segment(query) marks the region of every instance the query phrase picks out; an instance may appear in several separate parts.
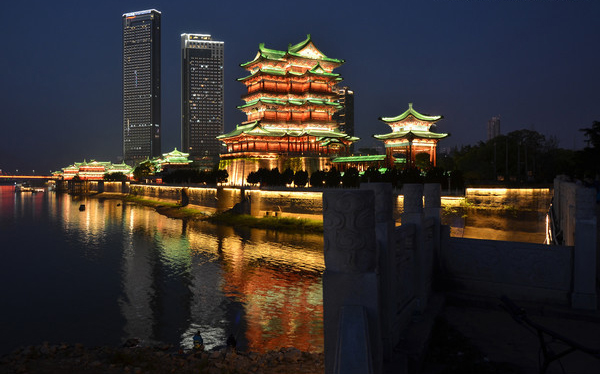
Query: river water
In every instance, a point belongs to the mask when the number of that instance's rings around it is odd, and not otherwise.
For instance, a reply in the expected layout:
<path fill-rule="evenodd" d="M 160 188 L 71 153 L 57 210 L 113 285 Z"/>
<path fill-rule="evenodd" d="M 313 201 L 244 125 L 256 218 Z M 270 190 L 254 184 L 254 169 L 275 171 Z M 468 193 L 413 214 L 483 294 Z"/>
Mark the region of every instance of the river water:
<path fill-rule="evenodd" d="M 186 348 L 191 347 L 193 333 L 201 331 L 208 349 L 222 344 L 230 333 L 236 336 L 240 348 L 261 352 L 291 345 L 305 351 L 322 352 L 323 345 L 322 273 L 324 269 L 322 235 L 290 234 L 263 230 L 235 228 L 207 223 L 167 218 L 149 208 L 114 200 L 76 197 L 51 192 L 14 194 L 12 186 L 0 186 L 0 296 L 2 311 L 0 322 L 0 355 L 20 346 L 43 343 L 78 342 L 91 346 L 121 344 L 129 338 L 139 338 L 146 344 L 163 343 Z M 451 236 L 543 243 L 544 239 L 544 212 L 530 211 L 461 209 L 443 208 L 442 222 L 451 226 Z M 85 204 L 85 211 L 79 211 L 80 204 Z"/>
<path fill-rule="evenodd" d="M 119 200 L 79 199 L 63 194 L 47 193 L 14 193 L 12 186 L 0 186 L 0 297 L 2 308 L 0 323 L 0 355 L 20 346 L 43 343 L 79 342 L 89 346 L 118 345 L 133 336 L 148 344 L 163 343 L 190 348 L 192 335 L 200 329 L 208 349 L 222 344 L 231 332 L 237 337 L 239 347 L 259 352 L 292 345 L 302 350 L 319 352 L 323 350 L 322 298 L 323 240 L 319 235 L 286 234 L 262 230 L 234 228 L 167 218 L 146 207 L 123 203 Z M 85 204 L 85 211 L 79 211 L 80 204 Z"/>

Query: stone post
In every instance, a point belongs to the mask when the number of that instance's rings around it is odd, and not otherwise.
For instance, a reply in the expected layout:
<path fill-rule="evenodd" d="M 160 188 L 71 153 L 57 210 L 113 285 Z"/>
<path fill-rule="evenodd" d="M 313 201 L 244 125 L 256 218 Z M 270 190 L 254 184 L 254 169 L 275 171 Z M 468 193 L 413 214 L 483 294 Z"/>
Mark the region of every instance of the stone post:
<path fill-rule="evenodd" d="M 397 312 L 395 302 L 394 292 L 395 287 L 402 287 L 403 285 L 394 284 L 395 277 L 396 256 L 394 242 L 394 230 L 395 224 L 393 218 L 393 210 L 394 204 L 391 184 L 387 183 L 369 183 L 365 184 L 361 184 L 360 188 L 374 191 L 375 203 L 375 220 L 376 224 L 375 228 L 378 256 L 378 269 L 380 286 L 381 315 L 380 313 L 383 353 L 384 360 L 390 359 L 393 353 L 393 347 L 394 337 L 390 334 L 394 334 L 393 327 L 393 322 Z"/>
<path fill-rule="evenodd" d="M 403 224 L 415 224 L 415 230 L 415 297 L 417 301 L 417 311 L 424 312 L 429 294 L 428 287 L 431 281 L 427 279 L 428 273 L 426 269 L 431 265 L 431 261 L 424 251 L 423 228 L 423 184 L 406 184 L 403 186 L 404 204 L 404 211 L 401 219 Z"/>
<path fill-rule="evenodd" d="M 596 282 L 596 267 L 597 263 L 596 254 L 596 242 L 597 238 L 595 210 L 595 189 L 577 186 L 575 200 L 575 240 L 573 274 L 572 308 L 595 310 L 597 307 Z"/>
<path fill-rule="evenodd" d="M 222 186 L 218 186 L 217 189 L 216 195 L 217 203 L 217 212 L 222 212 L 232 207 L 233 205 L 230 206 L 229 204 L 231 200 L 230 196 L 228 196 L 227 191 Z"/>
<path fill-rule="evenodd" d="M 440 249 L 440 244 L 441 210 L 442 212 L 441 203 L 441 185 L 438 183 L 426 183 L 424 186 L 424 219 L 433 219 L 434 223 L 432 235 L 433 235 L 433 244 L 432 265 L 435 264 L 439 264 Z M 430 274 L 429 279 L 433 278 L 433 274 Z M 439 269 L 439 265 L 434 266 Z M 432 270 L 434 269 L 430 268 L 428 269 Z"/>
<path fill-rule="evenodd" d="M 260 217 L 261 205 L 261 191 L 255 190 L 254 190 L 249 191 L 249 192 L 250 214 L 254 217 Z"/>
<path fill-rule="evenodd" d="M 380 326 L 378 277 L 376 272 L 377 257 L 374 209 L 375 201 L 373 190 L 347 190 L 345 191 L 324 191 L 323 198 L 324 253 L 326 267 L 323 278 L 324 329 L 325 347 L 325 374 L 332 374 L 336 372 L 336 357 L 354 356 L 358 354 L 369 355 L 369 350 L 374 372 L 379 373 L 382 365 L 382 356 Z M 344 306 L 362 307 L 366 312 L 368 326 L 364 326 L 365 320 L 344 321 L 345 329 L 356 330 L 357 335 L 367 327 L 369 343 L 355 341 L 356 345 L 371 347 L 366 350 L 356 346 L 350 349 L 344 345 L 338 348 L 338 342 L 343 336 L 340 331 L 340 316 Z"/>
<path fill-rule="evenodd" d="M 189 201 L 188 188 L 186 187 L 182 188 L 181 188 L 180 192 L 181 196 L 181 206 L 183 207 L 188 205 L 189 203 Z"/>

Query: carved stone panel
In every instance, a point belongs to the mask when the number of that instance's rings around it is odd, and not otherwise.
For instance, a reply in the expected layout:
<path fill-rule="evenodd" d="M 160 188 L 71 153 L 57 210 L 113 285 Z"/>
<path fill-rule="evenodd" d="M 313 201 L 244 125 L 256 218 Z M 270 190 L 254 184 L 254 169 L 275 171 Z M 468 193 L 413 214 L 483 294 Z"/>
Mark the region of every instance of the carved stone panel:
<path fill-rule="evenodd" d="M 406 184 L 403 186 L 404 202 L 404 214 L 419 213 L 423 213 L 423 184 Z"/>
<path fill-rule="evenodd" d="M 347 273 L 358 273 L 375 271 L 377 258 L 375 228 L 374 205 L 374 193 L 370 190 L 357 190 L 353 191 L 324 191 L 323 196 L 323 213 L 325 266 L 328 270 Z"/>

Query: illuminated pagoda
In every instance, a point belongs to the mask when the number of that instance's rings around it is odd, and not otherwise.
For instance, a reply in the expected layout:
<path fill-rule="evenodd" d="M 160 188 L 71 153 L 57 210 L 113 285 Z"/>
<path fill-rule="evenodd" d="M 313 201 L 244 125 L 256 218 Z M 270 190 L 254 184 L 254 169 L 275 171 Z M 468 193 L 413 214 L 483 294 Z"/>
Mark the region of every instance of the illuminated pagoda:
<path fill-rule="evenodd" d="M 448 136 L 448 134 L 431 132 L 429 128 L 444 117 L 440 115 L 436 116 L 422 114 L 413 109 L 412 103 L 409 103 L 409 108 L 403 113 L 395 117 L 380 117 L 379 119 L 390 126 L 392 130 L 391 133 L 380 135 L 373 135 L 373 137 L 383 141 L 385 145 L 387 166 L 414 167 L 415 165 L 416 156 L 421 153 L 428 154 L 431 165 L 436 166 L 436 151 L 438 141 Z"/>
<path fill-rule="evenodd" d="M 55 179 L 71 180 L 76 176 L 78 176 L 80 180 L 103 180 L 106 173 L 122 173 L 131 179 L 133 170 L 133 168 L 125 163 L 117 164 L 113 164 L 110 162 L 104 162 L 92 160 L 93 161 L 88 162 L 84 160 L 83 162 L 77 162 L 64 168 L 60 171 L 54 172 L 53 175 Z"/>
<path fill-rule="evenodd" d="M 161 158 L 155 158 L 151 160 L 151 161 L 155 168 L 156 172 L 168 172 L 175 169 L 182 169 L 189 168 L 193 160 L 189 160 L 189 153 L 185 153 L 177 150 L 175 147 L 174 150 L 168 153 L 164 153 Z"/>
<path fill-rule="evenodd" d="M 342 107 L 336 102 L 337 96 L 335 85 L 343 80 L 339 74 L 333 73 L 334 69 L 342 65 L 345 61 L 327 57 L 314 44 L 309 34 L 305 40 L 295 45 L 289 45 L 286 51 L 268 49 L 261 43 L 256 57 L 251 61 L 241 64 L 251 74 L 238 80 L 247 86 L 247 93 L 241 97 L 246 103 L 237 107 L 247 115 L 247 120 L 228 133 L 217 137 L 227 146 L 227 153 L 221 155 L 220 168 L 227 168 L 232 184 L 243 184 L 248 174 L 261 168 L 271 169 L 277 167 L 282 171 L 288 167 L 295 171 L 304 170 L 310 174 L 314 171 L 328 168 L 330 158 L 347 154 L 352 143 L 359 139 L 338 131 L 338 126 L 332 115 Z"/>

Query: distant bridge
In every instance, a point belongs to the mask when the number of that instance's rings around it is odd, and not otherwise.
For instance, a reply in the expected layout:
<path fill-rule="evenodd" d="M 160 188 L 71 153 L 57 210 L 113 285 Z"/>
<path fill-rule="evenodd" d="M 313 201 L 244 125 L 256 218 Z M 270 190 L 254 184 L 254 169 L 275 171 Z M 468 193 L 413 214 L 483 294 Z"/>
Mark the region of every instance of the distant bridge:
<path fill-rule="evenodd" d="M 53 176 L 30 175 L 0 175 L 0 180 L 13 179 L 53 179 Z"/>

